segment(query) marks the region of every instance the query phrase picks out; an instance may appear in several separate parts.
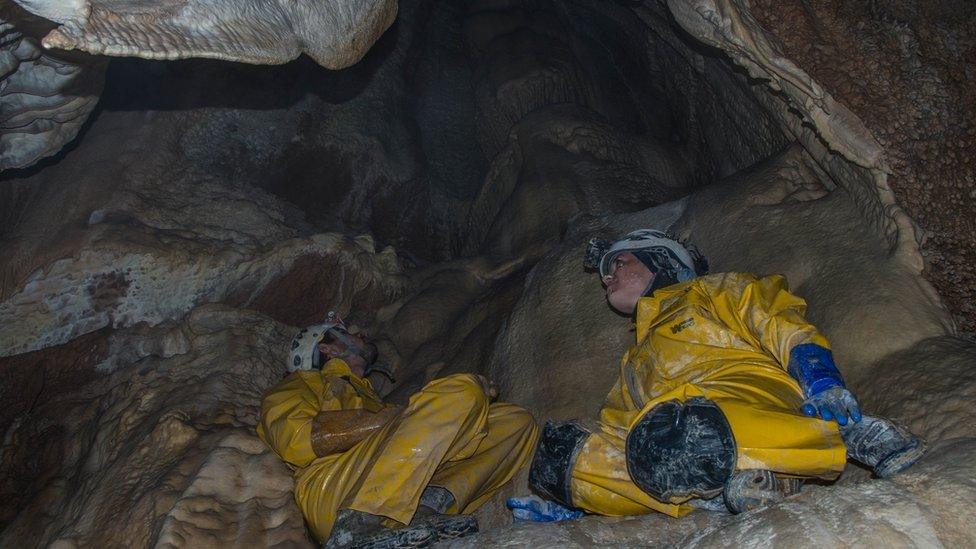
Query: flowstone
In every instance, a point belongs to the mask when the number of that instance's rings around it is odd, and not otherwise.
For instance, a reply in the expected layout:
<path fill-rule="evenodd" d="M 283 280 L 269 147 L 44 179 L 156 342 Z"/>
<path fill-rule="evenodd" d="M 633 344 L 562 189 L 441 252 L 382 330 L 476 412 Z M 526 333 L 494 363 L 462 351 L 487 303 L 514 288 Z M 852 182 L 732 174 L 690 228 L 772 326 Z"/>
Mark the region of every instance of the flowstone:
<path fill-rule="evenodd" d="M 254 434 L 261 397 L 285 374 L 283 357 L 293 330 L 258 313 L 209 304 L 194 310 L 180 323 L 167 322 L 150 329 L 120 329 L 110 338 L 116 347 L 128 348 L 131 355 L 110 374 L 35 403 L 29 415 L 7 431 L 3 449 L 6 461 L 16 457 L 11 448 L 29 448 L 28 464 L 44 472 L 3 505 L 21 508 L 0 534 L 0 546 L 22 546 L 26 543 L 59 547 L 252 545 L 309 546 L 302 517 L 293 501 L 291 476 L 287 468 Z M 0 480 L 5 487 L 18 481 L 16 463 L 6 462 Z"/>

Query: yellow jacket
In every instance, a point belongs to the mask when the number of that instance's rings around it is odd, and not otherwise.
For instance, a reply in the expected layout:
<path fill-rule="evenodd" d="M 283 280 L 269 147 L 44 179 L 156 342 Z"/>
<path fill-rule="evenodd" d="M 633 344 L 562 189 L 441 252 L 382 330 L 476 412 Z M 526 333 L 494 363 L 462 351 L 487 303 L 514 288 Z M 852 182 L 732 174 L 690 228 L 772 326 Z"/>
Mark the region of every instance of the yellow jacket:
<path fill-rule="evenodd" d="M 449 490 L 455 500 L 448 511 L 471 513 L 514 477 L 530 457 L 537 438 L 537 427 L 530 413 L 509 403 L 491 403 L 475 375 L 457 374 L 431 381 L 411 397 L 408 404 L 380 427 L 348 449 L 316 457 L 313 447 L 313 429 L 320 412 L 362 409 L 378 412 L 385 406 L 368 381 L 354 375 L 346 363 L 333 358 L 319 371 L 294 372 L 266 394 L 257 431 L 261 439 L 295 470 L 295 500 L 318 541 L 328 540 L 339 509 L 353 509 L 404 524 L 409 523 L 428 484 Z"/>
<path fill-rule="evenodd" d="M 317 458 L 312 448 L 311 430 L 314 418 L 323 411 L 358 409 L 378 410 L 384 406 L 381 398 L 376 394 L 368 380 L 356 376 L 342 359 L 331 359 L 319 370 L 293 372 L 270 393 L 266 397 L 262 404 L 261 421 L 257 427 L 258 435 L 278 454 L 281 459 L 294 468 L 303 468 Z"/>
<path fill-rule="evenodd" d="M 846 452 L 835 423 L 805 416 L 801 410 L 803 395 L 798 383 L 786 373 L 791 349 L 799 344 L 812 343 L 829 348 L 828 340 L 803 317 L 807 303 L 789 291 L 784 277 L 776 275 L 759 278 L 747 273 L 725 273 L 701 277 L 657 290 L 651 296 L 638 300 L 635 319 L 636 343 L 622 359 L 620 374 L 600 413 L 604 428 L 622 438 L 642 415 L 661 402 L 703 397 L 718 405 L 731 425 L 738 450 L 737 469 L 768 469 L 778 472 L 832 479 L 844 468 Z"/>
<path fill-rule="evenodd" d="M 728 376 L 738 370 L 747 370 L 751 376 L 765 371 L 781 378 L 787 368 L 791 348 L 802 343 L 814 343 L 829 349 L 827 339 L 803 318 L 806 308 L 806 301 L 789 292 L 785 279 L 778 275 L 759 278 L 747 273 L 724 273 L 702 277 L 656 290 L 653 295 L 638 300 L 635 319 L 636 343 L 623 357 L 619 379 L 607 398 L 601 417 L 606 424 L 628 426 L 636 413 L 648 403 L 684 384 L 706 382 L 711 378 Z M 800 387 L 794 383 L 798 396 Z"/>

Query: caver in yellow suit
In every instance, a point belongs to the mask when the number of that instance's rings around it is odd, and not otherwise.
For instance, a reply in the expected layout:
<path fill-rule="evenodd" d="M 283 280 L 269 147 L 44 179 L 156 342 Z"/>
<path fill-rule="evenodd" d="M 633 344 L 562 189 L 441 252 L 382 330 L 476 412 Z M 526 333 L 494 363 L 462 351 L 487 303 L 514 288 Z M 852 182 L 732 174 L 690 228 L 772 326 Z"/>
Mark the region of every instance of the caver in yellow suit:
<path fill-rule="evenodd" d="M 331 359 L 318 371 L 297 371 L 288 376 L 264 398 L 258 434 L 295 472 L 295 498 L 315 536 L 321 541 L 328 538 L 339 509 L 351 509 L 388 518 L 399 523 L 409 524 L 424 490 L 428 485 L 446 488 L 455 498 L 448 513 L 471 513 L 517 473 L 528 460 L 537 438 L 537 427 L 531 415 L 520 407 L 505 403 L 491 403 L 474 377 L 463 373 L 432 381 L 411 397 L 408 405 L 389 422 L 347 450 L 317 457 L 312 445 L 312 424 L 319 412 L 358 409 L 378 409 L 384 405 L 367 380 L 357 377 L 341 359 Z"/>
<path fill-rule="evenodd" d="M 589 428 L 578 422 L 551 423 L 546 426 L 529 474 L 533 487 L 565 505 L 604 515 L 631 515 L 657 511 L 677 517 L 693 509 L 686 502 L 692 498 L 708 498 L 721 493 L 725 480 L 736 471 L 751 469 L 768 470 L 787 476 L 835 479 L 845 466 L 846 451 L 836 423 L 802 414 L 802 390 L 787 371 L 791 349 L 805 343 L 828 347 L 826 339 L 804 319 L 805 301 L 790 293 L 782 276 L 757 278 L 750 274 L 728 273 L 701 277 L 657 289 L 648 297 L 639 298 L 635 313 L 636 343 L 623 357 L 618 380 L 608 396 L 597 426 Z"/>

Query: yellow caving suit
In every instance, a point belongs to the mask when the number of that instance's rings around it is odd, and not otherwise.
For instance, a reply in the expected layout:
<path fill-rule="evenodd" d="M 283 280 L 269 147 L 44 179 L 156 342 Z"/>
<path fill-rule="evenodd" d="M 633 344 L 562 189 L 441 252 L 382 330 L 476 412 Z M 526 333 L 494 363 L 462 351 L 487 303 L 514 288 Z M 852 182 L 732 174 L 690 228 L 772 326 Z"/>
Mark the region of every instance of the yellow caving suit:
<path fill-rule="evenodd" d="M 766 469 L 789 476 L 835 479 L 844 468 L 847 453 L 836 423 L 806 416 L 801 412 L 802 391 L 786 371 L 792 347 L 810 342 L 828 348 L 828 341 L 803 318 L 807 303 L 789 292 L 783 276 L 757 277 L 742 273 L 727 273 L 701 277 L 659 289 L 639 300 L 636 310 L 636 344 L 623 356 L 619 378 L 601 409 L 599 427 L 585 439 L 573 464 L 569 488 L 574 506 L 603 515 L 635 515 L 655 510 L 676 517 L 691 511 L 687 496 L 676 501 L 657 501 L 632 482 L 624 454 L 628 432 L 642 417 L 660 403 L 703 397 L 712 401 L 724 415 L 733 434 L 736 452 L 733 470 Z"/>
<path fill-rule="evenodd" d="M 479 507 L 524 466 L 533 450 L 539 432 L 531 413 L 511 403 L 491 403 L 474 377 L 465 373 L 434 380 L 413 395 L 404 410 L 386 425 L 344 452 L 318 457 L 312 450 L 311 433 L 313 420 L 321 411 L 359 409 L 383 405 L 368 381 L 354 375 L 344 361 L 333 358 L 319 371 L 298 371 L 287 377 L 264 398 L 257 432 L 261 439 L 295 470 L 295 498 L 315 536 L 321 541 L 327 540 L 339 510 L 346 508 L 383 516 L 405 525 L 410 522 L 424 489 L 429 485 L 445 488 L 455 497 L 449 513 L 470 513 Z"/>

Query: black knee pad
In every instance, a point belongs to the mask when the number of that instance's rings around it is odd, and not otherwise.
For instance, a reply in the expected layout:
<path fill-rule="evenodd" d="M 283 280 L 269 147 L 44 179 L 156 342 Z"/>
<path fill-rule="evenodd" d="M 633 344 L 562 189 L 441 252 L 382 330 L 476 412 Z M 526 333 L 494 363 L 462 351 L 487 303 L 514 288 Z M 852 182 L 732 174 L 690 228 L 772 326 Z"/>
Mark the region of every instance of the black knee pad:
<path fill-rule="evenodd" d="M 644 415 L 635 425 L 628 435 L 626 443 L 626 460 L 630 477 L 638 487 L 659 501 L 667 502 L 676 497 L 710 497 L 719 493 L 733 472 L 736 460 L 736 446 L 731 429 L 724 415 L 716 405 L 707 399 L 696 397 L 684 403 L 674 400 L 659 404 Z"/>
<path fill-rule="evenodd" d="M 529 485 L 541 494 L 568 507 L 573 507 L 571 490 L 572 470 L 577 455 L 589 435 L 588 431 L 582 428 L 577 421 L 556 422 L 549 420 L 545 424 L 530 467 L 529 478 Z"/>

